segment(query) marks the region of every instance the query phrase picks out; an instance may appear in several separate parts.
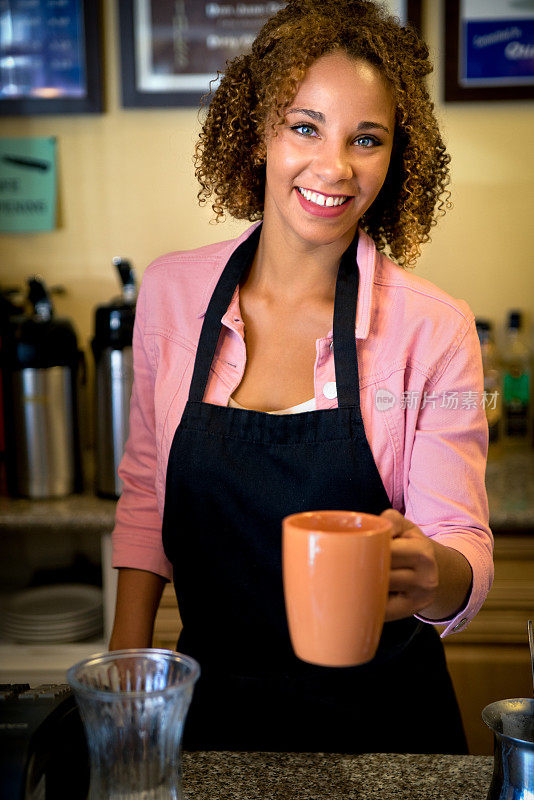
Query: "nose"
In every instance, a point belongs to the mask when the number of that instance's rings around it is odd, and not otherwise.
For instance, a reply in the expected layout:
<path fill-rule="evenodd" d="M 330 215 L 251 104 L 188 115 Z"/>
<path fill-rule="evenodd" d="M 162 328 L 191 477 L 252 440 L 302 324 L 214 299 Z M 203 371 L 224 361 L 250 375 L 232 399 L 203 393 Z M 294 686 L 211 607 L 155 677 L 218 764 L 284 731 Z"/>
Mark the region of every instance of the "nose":
<path fill-rule="evenodd" d="M 348 145 L 344 142 L 333 140 L 329 142 L 322 142 L 322 146 L 316 154 L 313 166 L 317 176 L 326 183 L 332 183 L 332 184 L 352 178 L 354 174 L 353 163 Z"/>

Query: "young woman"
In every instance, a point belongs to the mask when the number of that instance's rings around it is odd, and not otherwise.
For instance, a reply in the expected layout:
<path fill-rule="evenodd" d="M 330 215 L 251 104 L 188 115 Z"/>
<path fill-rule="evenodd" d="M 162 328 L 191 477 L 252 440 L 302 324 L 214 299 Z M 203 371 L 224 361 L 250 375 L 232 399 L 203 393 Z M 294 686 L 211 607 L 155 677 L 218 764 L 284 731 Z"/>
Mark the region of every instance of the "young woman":
<path fill-rule="evenodd" d="M 448 159 L 423 81 L 430 68 L 425 44 L 372 3 L 355 0 L 292 0 L 264 26 L 249 53 L 232 61 L 210 104 L 196 153 L 201 202 L 212 196 L 215 213 L 260 221 L 236 240 L 160 257 L 146 270 L 138 302 L 134 342 L 135 370 L 129 440 L 120 473 L 124 483 L 114 534 L 114 565 L 121 570 L 112 648 L 150 646 L 155 613 L 165 581 L 173 578 L 184 628 L 177 648 L 199 659 L 202 670 L 186 725 L 185 747 L 207 749 L 465 752 L 465 739 L 440 640 L 431 622 L 442 622 L 445 635 L 464 627 L 480 609 L 492 581 L 492 545 L 484 483 L 487 429 L 482 401 L 482 368 L 473 315 L 467 305 L 408 272 L 447 198 Z M 376 658 L 360 668 L 330 669 L 304 664 L 292 654 L 284 611 L 280 550 L 282 517 L 299 510 L 348 508 L 389 516 L 394 526 L 387 621 Z"/>

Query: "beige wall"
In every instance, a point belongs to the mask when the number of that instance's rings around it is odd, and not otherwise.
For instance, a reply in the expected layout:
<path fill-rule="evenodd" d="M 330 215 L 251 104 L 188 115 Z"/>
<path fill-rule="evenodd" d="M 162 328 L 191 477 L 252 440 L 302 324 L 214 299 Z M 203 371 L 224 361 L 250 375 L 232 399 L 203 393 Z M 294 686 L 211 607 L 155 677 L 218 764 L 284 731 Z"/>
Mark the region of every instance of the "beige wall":
<path fill-rule="evenodd" d="M 431 84 L 437 113 L 451 157 L 452 197 L 454 208 L 438 225 L 417 266 L 417 272 L 439 285 L 454 296 L 466 299 L 477 316 L 488 316 L 501 328 L 507 309 L 516 308 L 525 310 L 531 341 L 534 345 L 534 263 L 531 255 L 532 247 L 534 200 L 534 102 L 459 103 L 443 104 L 442 73 L 439 61 L 443 54 L 442 0 L 426 0 L 425 34 L 436 64 Z"/>
<path fill-rule="evenodd" d="M 106 0 L 104 58 L 106 114 L 98 115 L 15 118 L 1 121 L 1 136 L 57 136 L 59 172 L 59 226 L 55 232 L 30 235 L 0 235 L 0 279 L 3 284 L 21 283 L 28 275 L 39 271 L 50 285 L 61 283 L 67 288 L 67 296 L 56 301 L 58 311 L 74 317 L 83 344 L 90 338 L 94 305 L 108 300 L 118 289 L 110 261 L 115 254 L 132 258 L 139 276 L 152 258 L 168 250 L 189 248 L 236 235 L 247 226 L 241 222 L 210 224 L 211 212 L 196 205 L 196 188 L 191 157 L 198 127 L 196 109 L 124 110 L 120 107 L 116 3 Z M 532 213 L 534 206 L 534 160 L 533 155 L 534 103 L 442 104 L 439 63 L 432 84 L 438 113 L 453 160 L 452 167 L 454 209 L 439 225 L 416 270 L 457 297 L 466 298 L 477 315 L 488 316 L 500 325 L 508 308 L 517 307 L 526 310 L 530 324 L 534 316 L 534 271 L 532 261 Z M 429 0 L 425 32 L 437 58 L 441 52 L 439 2 Z"/>

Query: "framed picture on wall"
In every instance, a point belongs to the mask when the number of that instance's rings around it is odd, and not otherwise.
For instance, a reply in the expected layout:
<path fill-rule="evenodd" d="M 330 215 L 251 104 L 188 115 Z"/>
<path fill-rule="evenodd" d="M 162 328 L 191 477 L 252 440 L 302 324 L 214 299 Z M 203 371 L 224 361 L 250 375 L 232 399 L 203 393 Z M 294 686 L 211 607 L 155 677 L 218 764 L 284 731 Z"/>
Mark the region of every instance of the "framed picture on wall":
<path fill-rule="evenodd" d="M 385 4 L 392 13 L 399 18 L 403 25 L 410 24 L 421 32 L 422 22 L 421 0 L 386 0 Z"/>
<path fill-rule="evenodd" d="M 203 2 L 189 0 L 118 0 L 120 22 L 122 102 L 124 107 L 166 107 L 181 106 L 198 107 L 202 96 L 208 92 L 212 80 L 212 88 L 216 87 L 217 70 L 223 72 L 225 63 L 249 49 L 255 37 L 264 23 L 284 6 L 285 2 L 258 2 L 254 0 L 242 0 L 238 3 Z M 420 28 L 420 0 L 388 0 L 387 5 L 404 22 L 408 21 Z"/>
<path fill-rule="evenodd" d="M 445 101 L 525 100 L 534 98 L 534 2 L 524 2 L 520 0 L 447 0 L 444 4 L 445 54 Z"/>
<path fill-rule="evenodd" d="M 99 40 L 100 28 L 100 5 L 98 0 L 16 0 L 0 0 L 0 115 L 64 114 L 98 112 L 102 111 Z"/>

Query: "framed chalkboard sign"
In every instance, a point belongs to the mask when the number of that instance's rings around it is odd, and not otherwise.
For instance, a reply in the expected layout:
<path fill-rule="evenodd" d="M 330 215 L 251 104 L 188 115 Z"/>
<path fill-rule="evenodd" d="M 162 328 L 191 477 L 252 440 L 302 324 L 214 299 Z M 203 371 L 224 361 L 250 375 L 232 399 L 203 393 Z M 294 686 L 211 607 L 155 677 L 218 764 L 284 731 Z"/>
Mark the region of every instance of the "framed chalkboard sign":
<path fill-rule="evenodd" d="M 198 106 L 202 96 L 209 91 L 210 81 L 216 81 L 217 71 L 223 71 L 227 61 L 248 50 L 263 24 L 286 4 L 280 1 L 258 2 L 254 0 L 241 0 L 237 3 L 219 2 L 201 2 L 194 0 L 118 0 L 121 42 L 122 104 L 126 107 L 147 107 Z M 420 0 L 388 0 L 386 5 L 404 23 L 408 22 L 420 28 Z"/>
<path fill-rule="evenodd" d="M 100 112 L 102 108 L 99 41 L 100 25 L 100 0 L 20 0 L 0 0 L 0 115 L 64 114 Z"/>
<path fill-rule="evenodd" d="M 525 100 L 534 98 L 534 3 L 529 0 L 448 0 L 444 3 L 445 27 L 445 101 L 455 101 Z"/>

